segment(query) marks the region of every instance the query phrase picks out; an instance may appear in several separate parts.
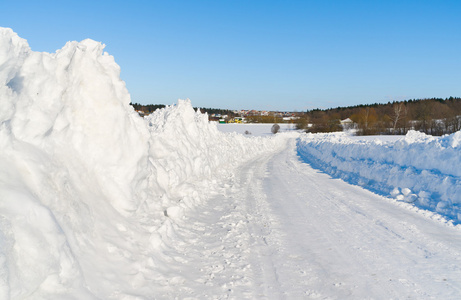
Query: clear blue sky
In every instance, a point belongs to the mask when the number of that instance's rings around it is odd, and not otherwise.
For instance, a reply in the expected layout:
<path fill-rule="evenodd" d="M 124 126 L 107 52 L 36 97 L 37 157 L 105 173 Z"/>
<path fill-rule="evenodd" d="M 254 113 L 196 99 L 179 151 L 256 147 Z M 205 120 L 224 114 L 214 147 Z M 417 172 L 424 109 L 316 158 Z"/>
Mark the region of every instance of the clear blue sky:
<path fill-rule="evenodd" d="M 94 1 L 42 1 L 0 0 L 0 26 L 11 28 L 28 41 L 33 51 L 54 52 L 70 40 L 94 39 L 107 45 L 106 49 L 121 67 L 121 78 L 125 80 L 133 102 L 172 104 L 179 98 L 190 98 L 194 106 L 240 109 L 297 110 L 343 106 L 415 98 L 461 96 L 461 1 L 397 1 L 389 0 L 349 1 L 345 0 L 299 1 L 233 1 L 229 0 L 199 1 Z"/>

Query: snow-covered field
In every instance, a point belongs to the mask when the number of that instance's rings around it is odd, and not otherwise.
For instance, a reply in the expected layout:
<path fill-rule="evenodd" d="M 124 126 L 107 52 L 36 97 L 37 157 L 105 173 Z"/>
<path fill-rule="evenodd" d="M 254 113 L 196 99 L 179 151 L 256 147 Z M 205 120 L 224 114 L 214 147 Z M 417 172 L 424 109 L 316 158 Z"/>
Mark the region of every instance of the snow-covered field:
<path fill-rule="evenodd" d="M 274 134 L 271 131 L 271 129 L 274 124 L 259 124 L 252 123 L 248 124 L 217 124 L 218 129 L 223 132 L 228 132 L 226 133 L 235 132 L 243 135 L 252 136 L 270 136 Z M 279 133 L 286 132 L 292 132 L 296 131 L 295 124 L 278 124 L 280 127 Z"/>
<path fill-rule="evenodd" d="M 420 298 L 455 299 L 461 297 L 461 249 L 459 173 L 460 161 L 459 133 L 441 138 L 432 138 L 413 132 L 404 137 L 376 138 L 349 137 L 343 134 L 312 135 L 296 133 L 290 126 L 275 136 L 269 132 L 272 125 L 217 125 L 193 110 L 190 101 L 180 101 L 143 119 L 131 108 L 129 94 L 119 76 L 120 69 L 112 57 L 103 51 L 104 45 L 94 41 L 70 42 L 54 54 L 33 52 L 26 42 L 9 29 L 0 29 L 0 299 L 269 299 Z M 247 129 L 252 135 L 242 135 Z"/>

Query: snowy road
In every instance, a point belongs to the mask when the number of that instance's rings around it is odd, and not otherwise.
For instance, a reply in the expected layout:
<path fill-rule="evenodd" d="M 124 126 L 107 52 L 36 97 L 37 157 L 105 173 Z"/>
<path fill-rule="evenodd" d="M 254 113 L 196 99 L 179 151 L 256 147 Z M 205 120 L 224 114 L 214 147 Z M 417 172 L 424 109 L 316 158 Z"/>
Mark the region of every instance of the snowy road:
<path fill-rule="evenodd" d="M 461 132 L 438 138 L 413 131 L 393 142 L 379 140 L 357 141 L 346 133 L 322 134 L 297 134 L 291 125 L 280 134 L 272 136 L 267 125 L 242 124 L 235 126 L 222 125 L 222 131 L 250 131 L 252 135 L 224 134 L 204 115 L 194 110 L 190 100 L 181 100 L 142 119 L 133 109 L 126 85 L 119 77 L 120 69 L 101 43 L 87 39 L 81 42 L 70 42 L 55 53 L 34 52 L 26 41 L 8 28 L 0 28 L 0 217 L 0 299 L 306 299 L 373 299 L 405 298 L 461 299 Z M 298 159 L 297 152 L 329 173 L 364 185 L 409 203 L 404 203 L 382 197 L 319 172 Z M 430 213 L 412 212 L 411 207 L 427 207 Z M 295 136 L 299 137 L 297 150 Z"/>
<path fill-rule="evenodd" d="M 296 155 L 295 142 L 292 138 L 283 151 L 251 161 L 223 185 L 221 193 L 213 197 L 207 205 L 200 208 L 176 230 L 183 244 L 171 245 L 170 254 L 174 259 L 179 276 L 165 287 L 163 296 L 191 297 L 234 298 L 291 299 L 307 298 L 332 299 L 358 298 L 362 299 L 417 298 L 455 299 L 461 297 L 461 232 L 402 207 L 388 199 L 330 177 L 300 162 Z"/>

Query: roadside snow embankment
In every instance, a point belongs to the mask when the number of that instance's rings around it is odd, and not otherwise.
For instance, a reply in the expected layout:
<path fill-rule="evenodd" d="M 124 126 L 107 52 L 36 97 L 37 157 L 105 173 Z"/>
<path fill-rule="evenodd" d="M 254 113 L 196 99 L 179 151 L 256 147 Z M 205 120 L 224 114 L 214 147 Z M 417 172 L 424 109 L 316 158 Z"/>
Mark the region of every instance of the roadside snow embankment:
<path fill-rule="evenodd" d="M 180 101 L 175 105 L 158 111 L 143 120 L 130 105 L 130 97 L 124 83 L 119 77 L 120 69 L 112 57 L 103 51 L 104 45 L 94 41 L 70 42 L 55 53 L 32 52 L 27 42 L 10 29 L 0 28 L 0 299 L 63 299 L 154 298 L 159 285 L 168 286 L 168 256 L 163 254 L 166 248 L 165 244 L 173 237 L 175 224 L 189 209 L 201 204 L 222 176 L 229 176 L 235 166 L 263 152 L 272 151 L 282 144 L 280 139 L 245 138 L 239 135 L 222 133 L 202 115 L 194 111 L 189 101 Z"/>
<path fill-rule="evenodd" d="M 298 154 L 305 161 L 333 176 L 341 178 L 349 182 L 363 186 L 371 190 L 384 195 L 390 195 L 398 200 L 413 203 L 418 207 L 439 213 L 458 224 L 461 220 L 461 132 L 442 137 L 432 137 L 416 131 L 410 131 L 406 136 L 395 141 L 367 140 L 355 140 L 343 133 L 323 134 L 305 134 L 298 141 Z"/>

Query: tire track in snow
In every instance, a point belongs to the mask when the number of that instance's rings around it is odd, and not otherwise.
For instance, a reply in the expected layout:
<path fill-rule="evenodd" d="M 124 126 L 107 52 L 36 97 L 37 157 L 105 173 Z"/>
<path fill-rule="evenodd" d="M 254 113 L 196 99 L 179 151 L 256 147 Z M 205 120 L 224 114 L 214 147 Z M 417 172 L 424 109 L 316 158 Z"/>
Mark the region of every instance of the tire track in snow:
<path fill-rule="evenodd" d="M 267 206 L 267 197 L 263 189 L 263 180 L 266 175 L 267 162 L 272 158 L 272 155 L 262 157 L 244 166 L 240 172 L 240 181 L 243 188 L 239 194 L 241 203 L 245 205 L 245 209 L 247 213 L 248 227 L 250 238 L 250 244 L 251 254 L 248 259 L 252 268 L 255 287 L 255 297 L 261 299 L 266 298 L 279 299 L 281 298 L 279 278 L 276 267 L 273 260 L 277 248 L 272 247 L 273 241 L 270 239 L 274 236 L 272 231 L 275 225 Z"/>
<path fill-rule="evenodd" d="M 262 190 L 266 193 L 272 219 L 277 220 L 277 227 L 268 232 L 278 243 L 271 246 L 277 249 L 273 257 L 274 265 L 278 272 L 281 291 L 288 298 L 301 296 L 342 298 L 347 297 L 369 298 L 436 297 L 452 298 L 461 294 L 461 272 L 458 266 L 461 258 L 461 237 L 459 231 L 439 224 L 422 216 L 399 207 L 384 197 L 378 196 L 357 186 L 352 186 L 313 169 L 308 165 L 300 163 L 297 157 L 294 142 L 286 150 L 275 156 L 268 163 L 268 172 L 270 176 L 265 179 Z M 302 276 L 295 270 L 301 270 L 309 276 Z M 296 257 L 298 261 L 290 260 L 289 257 Z"/>

